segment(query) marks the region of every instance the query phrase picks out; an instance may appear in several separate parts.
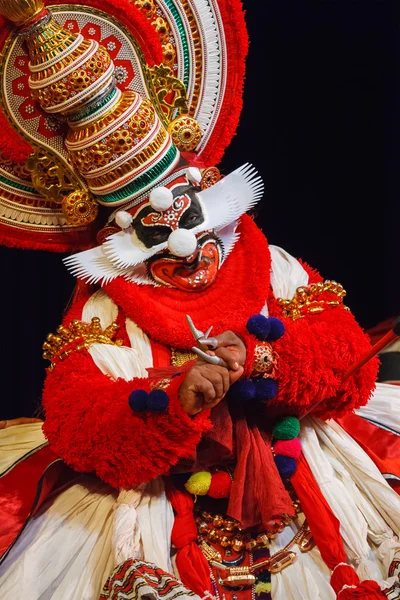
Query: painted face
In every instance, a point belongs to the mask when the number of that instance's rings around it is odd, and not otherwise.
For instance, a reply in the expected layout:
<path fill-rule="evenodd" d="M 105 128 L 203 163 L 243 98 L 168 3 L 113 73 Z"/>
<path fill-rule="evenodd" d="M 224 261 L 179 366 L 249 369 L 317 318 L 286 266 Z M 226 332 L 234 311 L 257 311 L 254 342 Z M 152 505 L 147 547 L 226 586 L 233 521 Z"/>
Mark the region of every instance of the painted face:
<path fill-rule="evenodd" d="M 211 233 L 206 232 L 198 236 L 198 247 L 193 255 L 184 259 L 176 257 L 167 251 L 154 255 L 148 262 L 148 269 L 151 276 L 156 282 L 188 292 L 198 292 L 203 290 L 210 286 L 215 280 L 221 263 L 222 253 L 221 245 L 218 239 Z"/>
<path fill-rule="evenodd" d="M 174 198 L 172 206 L 163 212 L 159 212 L 153 209 L 149 202 L 142 205 L 136 213 L 133 220 L 132 225 L 139 240 L 146 248 L 150 248 L 154 246 L 167 241 L 171 232 L 177 229 L 192 229 L 203 223 L 204 218 L 200 204 L 196 196 L 196 190 L 190 185 L 178 185 L 171 189 Z"/>
<path fill-rule="evenodd" d="M 221 260 L 221 250 L 220 245 L 215 236 L 203 233 L 198 235 L 198 246 L 192 255 L 186 258 L 180 258 L 165 250 L 155 255 L 148 262 L 148 273 L 158 283 L 187 291 L 195 292 L 204 289 L 213 283 L 216 277 Z M 139 208 L 134 217 L 132 225 L 138 239 L 147 249 L 167 241 L 172 231 L 179 229 L 192 229 L 203 223 L 204 217 L 201 207 L 196 195 L 196 189 L 191 185 L 184 184 L 175 186 L 171 190 L 174 198 L 172 206 L 163 212 L 158 212 L 151 207 L 150 203 L 146 203 Z"/>
<path fill-rule="evenodd" d="M 108 235 L 101 245 L 66 258 L 65 262 L 72 273 L 89 282 L 108 282 L 119 276 L 140 284 L 158 283 L 191 292 L 201 291 L 211 285 L 215 280 L 220 267 L 233 248 L 240 234 L 236 232 L 241 216 L 257 203 L 263 192 L 263 183 L 252 166 L 247 163 L 205 190 L 198 188 L 192 173 L 180 174 L 166 186 L 155 187 L 149 194 L 149 198 L 134 208 L 116 211 L 109 222 L 114 219 L 119 230 Z"/>

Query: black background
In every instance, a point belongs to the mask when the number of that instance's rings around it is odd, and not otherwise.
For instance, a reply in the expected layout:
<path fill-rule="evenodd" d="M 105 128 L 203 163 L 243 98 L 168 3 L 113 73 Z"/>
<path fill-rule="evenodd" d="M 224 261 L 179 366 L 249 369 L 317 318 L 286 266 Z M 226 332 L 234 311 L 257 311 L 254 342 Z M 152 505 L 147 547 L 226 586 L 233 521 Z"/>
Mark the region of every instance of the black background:
<path fill-rule="evenodd" d="M 324 1 L 244 0 L 251 43 L 241 125 L 222 162 L 222 171 L 227 172 L 248 161 L 255 165 L 265 180 L 266 194 L 257 211 L 257 221 L 271 242 L 302 258 L 319 270 L 324 277 L 340 281 L 348 291 L 347 301 L 363 327 L 370 328 L 382 320 L 400 313 L 400 286 L 398 274 L 398 254 L 400 130 L 400 6 L 398 1 Z M 1 418 L 32 415 L 39 407 L 45 364 L 41 357 L 41 345 L 46 334 L 56 328 L 73 290 L 74 281 L 61 263 L 62 255 L 0 248 L 2 281 L 1 302 Z"/>

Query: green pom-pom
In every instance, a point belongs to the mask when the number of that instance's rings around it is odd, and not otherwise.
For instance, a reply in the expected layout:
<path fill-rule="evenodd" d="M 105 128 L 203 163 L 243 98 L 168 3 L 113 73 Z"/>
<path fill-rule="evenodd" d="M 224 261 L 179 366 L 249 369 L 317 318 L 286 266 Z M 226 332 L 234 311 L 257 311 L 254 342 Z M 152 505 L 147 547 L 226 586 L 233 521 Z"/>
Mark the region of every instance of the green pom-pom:
<path fill-rule="evenodd" d="M 190 494 L 197 495 L 206 495 L 209 489 L 211 484 L 211 480 L 212 476 L 210 472 L 203 471 L 192 474 L 186 483 L 185 487 Z"/>
<path fill-rule="evenodd" d="M 278 440 L 291 440 L 299 436 L 300 430 L 300 424 L 299 420 L 295 417 L 289 416 L 291 417 L 286 417 L 277 422 L 273 430 L 273 437 Z"/>

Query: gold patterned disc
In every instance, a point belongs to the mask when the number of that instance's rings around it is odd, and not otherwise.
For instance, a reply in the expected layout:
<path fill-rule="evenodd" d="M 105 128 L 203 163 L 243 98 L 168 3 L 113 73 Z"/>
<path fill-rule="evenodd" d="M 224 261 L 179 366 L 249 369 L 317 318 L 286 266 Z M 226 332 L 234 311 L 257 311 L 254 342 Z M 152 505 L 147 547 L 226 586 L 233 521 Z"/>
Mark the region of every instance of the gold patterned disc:
<path fill-rule="evenodd" d="M 201 189 L 204 190 L 216 184 L 221 178 L 221 173 L 217 167 L 210 167 L 205 169 L 202 174 L 202 178 L 200 184 Z"/>
<path fill-rule="evenodd" d="M 79 190 L 71 193 L 63 199 L 62 208 L 64 215 L 68 223 L 74 225 L 87 225 L 96 219 L 98 212 L 98 206 L 94 199 L 90 196 L 88 192 Z"/>
<path fill-rule="evenodd" d="M 195 119 L 188 115 L 181 115 L 172 121 L 169 125 L 168 130 L 176 147 L 181 151 L 192 152 L 198 145 L 202 136 L 202 131 L 200 125 Z"/>

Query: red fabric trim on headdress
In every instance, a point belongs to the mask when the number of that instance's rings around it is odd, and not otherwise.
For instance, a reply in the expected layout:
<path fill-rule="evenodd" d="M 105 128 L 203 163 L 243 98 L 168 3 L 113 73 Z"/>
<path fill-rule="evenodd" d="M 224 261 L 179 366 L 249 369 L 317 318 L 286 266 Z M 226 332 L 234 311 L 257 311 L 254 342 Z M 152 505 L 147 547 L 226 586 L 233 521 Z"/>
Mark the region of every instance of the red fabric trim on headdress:
<path fill-rule="evenodd" d="M 1 133 L 0 140 L 0 152 L 4 158 L 6 158 L 18 163 L 24 162 L 33 151 L 32 146 L 22 138 L 14 128 L 10 124 L 3 111 L 0 109 L 0 129 Z"/>
<path fill-rule="evenodd" d="M 243 87 L 245 72 L 245 64 L 249 43 L 242 4 L 241 0 L 218 0 L 218 6 L 223 24 L 224 33 L 226 41 L 227 62 L 228 66 L 224 98 L 216 124 L 204 150 L 200 155 L 199 160 L 206 164 L 211 165 L 218 164 L 236 132 L 243 104 Z"/>
<path fill-rule="evenodd" d="M 146 63 L 150 66 L 156 64 L 160 64 L 163 60 L 163 54 L 161 42 L 155 30 L 138 8 L 126 0 L 75 0 L 74 6 L 80 5 L 93 7 L 117 18 L 119 22 L 127 28 L 132 34 L 138 43 L 143 53 Z M 46 0 L 46 4 L 52 5 L 65 4 L 65 0 Z"/>
<path fill-rule="evenodd" d="M 92 230 L 89 226 L 86 230 L 76 231 L 72 231 L 68 233 L 57 232 L 49 233 L 38 233 L 36 230 L 31 232 L 26 229 L 21 229 L 7 225 L 0 224 L 0 244 L 12 248 L 19 248 L 33 250 L 45 250 L 53 252 L 66 252 L 84 250 L 92 247 L 93 240 L 91 234 Z"/>

